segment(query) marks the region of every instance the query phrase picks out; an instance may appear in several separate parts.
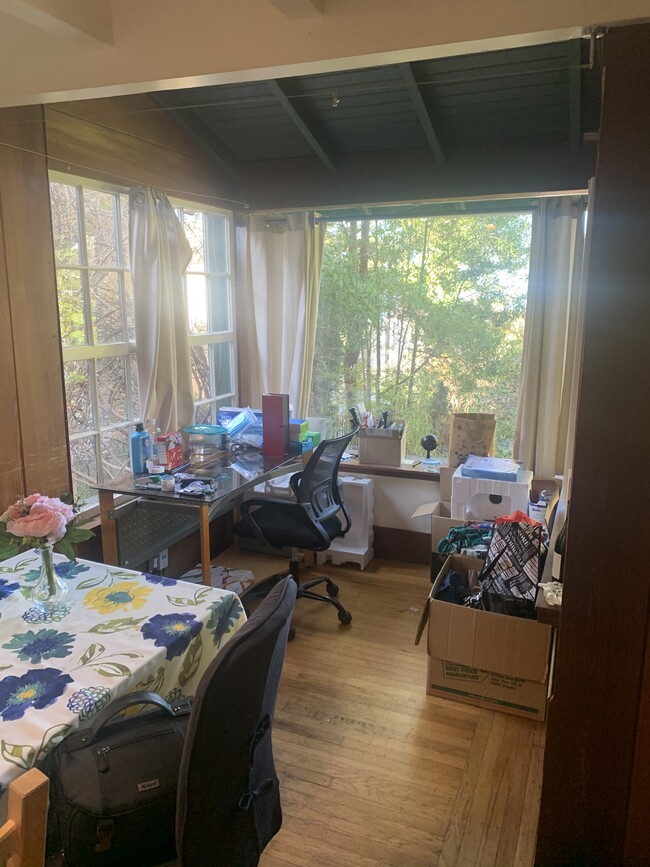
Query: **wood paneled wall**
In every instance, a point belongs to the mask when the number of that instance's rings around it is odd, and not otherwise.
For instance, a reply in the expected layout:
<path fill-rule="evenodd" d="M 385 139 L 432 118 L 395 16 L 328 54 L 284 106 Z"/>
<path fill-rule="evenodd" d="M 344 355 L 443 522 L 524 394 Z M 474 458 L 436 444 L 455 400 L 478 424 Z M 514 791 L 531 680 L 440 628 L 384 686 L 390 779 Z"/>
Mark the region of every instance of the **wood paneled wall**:
<path fill-rule="evenodd" d="M 224 175 L 209 152 L 186 134 L 180 126 L 144 95 L 56 104 L 45 107 L 49 168 L 124 186 L 137 184 L 159 187 L 174 196 L 219 207 L 229 207 L 230 202 L 240 202 L 242 191 L 237 180 Z"/>
<path fill-rule="evenodd" d="M 555 670 L 555 689 L 549 712 L 537 859 L 538 867 L 565 865 L 650 865 L 650 835 L 647 773 L 650 769 L 649 714 L 648 632 L 650 625 L 650 576 L 647 565 L 649 472 L 646 459 L 650 419 L 647 374 L 650 369 L 650 343 L 646 334 L 650 317 L 650 161 L 650 25 L 611 29 L 605 37 L 605 80 L 600 143 L 593 207 L 581 393 L 578 407 L 573 484 L 569 514 L 562 619 Z"/>

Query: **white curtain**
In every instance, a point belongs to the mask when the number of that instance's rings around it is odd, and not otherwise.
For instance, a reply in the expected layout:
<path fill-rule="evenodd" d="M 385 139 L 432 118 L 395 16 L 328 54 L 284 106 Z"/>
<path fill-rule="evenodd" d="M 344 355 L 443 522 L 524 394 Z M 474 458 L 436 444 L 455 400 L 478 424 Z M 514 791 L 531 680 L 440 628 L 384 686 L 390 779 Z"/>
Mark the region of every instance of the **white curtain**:
<path fill-rule="evenodd" d="M 158 190 L 137 188 L 130 191 L 130 251 L 135 313 L 136 348 L 142 420 L 153 418 L 162 432 L 175 431 L 192 422 L 193 403 L 188 321 L 183 286 L 183 275 L 191 259 L 191 249 L 182 227 L 166 195 Z"/>
<path fill-rule="evenodd" d="M 249 223 L 247 274 L 246 287 L 249 329 L 248 339 L 249 349 L 251 404 L 260 405 L 262 393 L 289 393 L 294 417 L 304 417 L 307 413 L 311 383 L 324 233 L 324 226 L 316 223 L 308 213 L 292 213 L 281 217 L 251 216 Z"/>
<path fill-rule="evenodd" d="M 539 211 L 533 216 L 529 284 L 519 399 L 513 451 L 515 459 L 520 460 L 539 477 L 548 478 L 564 472 L 572 419 L 575 414 L 581 357 L 584 301 L 581 275 L 584 255 L 584 202 L 567 197 L 541 199 Z"/>

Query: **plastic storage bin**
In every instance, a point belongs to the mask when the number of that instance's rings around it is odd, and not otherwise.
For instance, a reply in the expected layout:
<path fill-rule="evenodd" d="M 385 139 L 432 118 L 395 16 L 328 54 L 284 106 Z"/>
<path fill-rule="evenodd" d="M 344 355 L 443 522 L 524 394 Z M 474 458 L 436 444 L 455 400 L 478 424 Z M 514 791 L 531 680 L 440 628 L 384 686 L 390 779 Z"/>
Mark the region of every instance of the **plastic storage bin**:
<path fill-rule="evenodd" d="M 487 479 L 466 478 L 462 476 L 461 467 L 457 467 L 452 477 L 451 518 L 466 520 L 492 520 L 503 515 L 507 515 L 518 509 L 527 514 L 533 472 L 526 470 L 520 471 L 520 480 L 516 482 L 509 482 Z"/>

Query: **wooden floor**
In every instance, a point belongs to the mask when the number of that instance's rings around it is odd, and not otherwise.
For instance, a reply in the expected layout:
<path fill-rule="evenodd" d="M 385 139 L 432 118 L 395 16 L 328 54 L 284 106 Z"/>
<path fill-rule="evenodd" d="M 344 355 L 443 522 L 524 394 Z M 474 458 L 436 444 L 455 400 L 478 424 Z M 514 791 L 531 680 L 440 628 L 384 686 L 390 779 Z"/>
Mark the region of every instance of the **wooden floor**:
<path fill-rule="evenodd" d="M 365 571 L 327 565 L 312 574 L 330 573 L 340 588 L 340 599 L 354 616 L 351 626 L 340 626 L 333 607 L 304 599 L 298 602 L 293 621 L 298 634 L 288 647 L 275 717 L 274 750 L 281 785 L 284 825 L 261 858 L 261 867 L 471 867 L 528 867 L 532 865 L 541 785 L 544 725 L 426 695 L 426 647 L 413 644 L 422 604 L 430 588 L 427 566 L 373 561 Z M 250 566 L 258 578 L 267 564 L 253 556 Z M 241 565 L 252 557 L 241 551 L 229 565 Z"/>

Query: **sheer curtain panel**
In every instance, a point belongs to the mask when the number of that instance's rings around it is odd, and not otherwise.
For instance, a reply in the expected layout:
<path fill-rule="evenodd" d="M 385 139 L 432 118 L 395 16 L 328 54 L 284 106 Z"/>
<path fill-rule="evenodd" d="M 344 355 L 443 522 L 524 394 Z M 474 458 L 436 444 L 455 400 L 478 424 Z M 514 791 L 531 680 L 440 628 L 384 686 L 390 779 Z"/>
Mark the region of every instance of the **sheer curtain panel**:
<path fill-rule="evenodd" d="M 251 216 L 249 223 L 248 252 L 246 291 L 249 320 L 248 340 L 250 359 L 251 404 L 260 405 L 263 392 L 289 393 L 294 417 L 304 417 L 307 413 L 311 382 L 324 233 L 324 226 L 316 223 L 308 213 L 292 213 L 281 216 Z"/>
<path fill-rule="evenodd" d="M 515 459 L 520 460 L 539 477 L 548 478 L 564 472 L 568 438 L 577 398 L 577 380 L 581 357 L 584 302 L 582 284 L 582 271 L 584 248 L 584 200 L 576 201 L 570 197 L 541 199 L 539 210 L 533 217 L 528 298 L 524 339 L 519 401 L 513 450 Z"/>
<path fill-rule="evenodd" d="M 188 320 L 183 283 L 183 276 L 193 254 L 181 225 L 166 195 L 158 190 L 138 188 L 130 191 L 130 249 L 135 315 L 136 350 L 142 419 L 155 418 L 157 426 L 164 432 L 177 430 L 192 422 L 194 409 L 193 402 Z"/>

